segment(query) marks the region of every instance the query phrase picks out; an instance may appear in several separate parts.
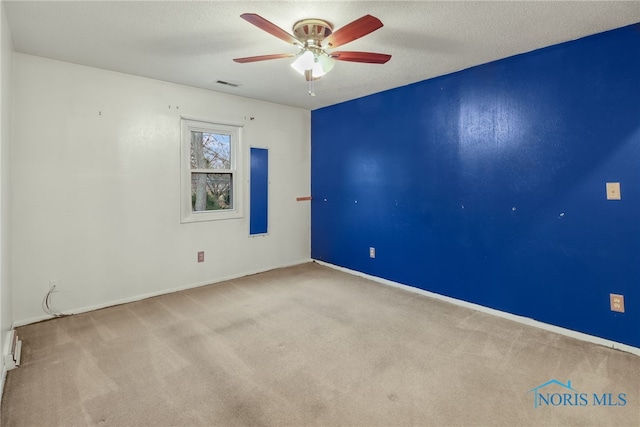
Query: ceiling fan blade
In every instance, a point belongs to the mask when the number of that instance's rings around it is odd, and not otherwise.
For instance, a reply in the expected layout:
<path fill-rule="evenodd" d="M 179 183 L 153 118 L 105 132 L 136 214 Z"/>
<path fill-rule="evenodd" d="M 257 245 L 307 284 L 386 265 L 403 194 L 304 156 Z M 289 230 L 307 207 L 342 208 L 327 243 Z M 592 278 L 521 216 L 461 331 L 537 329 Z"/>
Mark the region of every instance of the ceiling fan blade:
<path fill-rule="evenodd" d="M 266 55 L 247 57 L 239 58 L 235 58 L 234 61 L 240 63 L 246 63 L 262 61 L 276 59 L 287 58 L 297 56 L 294 54 L 272 54 L 270 55 Z"/>
<path fill-rule="evenodd" d="M 340 46 L 355 40 L 364 36 L 382 27 L 383 23 L 377 18 L 371 15 L 366 15 L 358 19 L 337 30 L 325 39 L 324 45 L 328 47 L 333 48 Z"/>
<path fill-rule="evenodd" d="M 387 62 L 391 59 L 391 55 L 378 53 L 368 52 L 340 51 L 338 52 L 334 52 L 330 54 L 330 57 L 336 60 L 354 62 L 378 64 L 383 64 Z"/>
<path fill-rule="evenodd" d="M 288 43 L 302 45 L 304 44 L 298 40 L 298 39 L 281 28 L 271 22 L 260 16 L 254 13 L 245 13 L 239 16 L 244 19 L 250 23 L 267 32 L 275 36 Z"/>

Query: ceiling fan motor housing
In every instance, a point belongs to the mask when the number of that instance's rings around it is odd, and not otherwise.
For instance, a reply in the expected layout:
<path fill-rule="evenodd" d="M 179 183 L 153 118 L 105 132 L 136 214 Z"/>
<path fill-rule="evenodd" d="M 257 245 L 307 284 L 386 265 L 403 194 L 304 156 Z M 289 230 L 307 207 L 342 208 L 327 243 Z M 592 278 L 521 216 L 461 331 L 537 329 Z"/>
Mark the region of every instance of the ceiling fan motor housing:
<path fill-rule="evenodd" d="M 306 48 L 321 48 L 321 42 L 327 37 L 332 34 L 333 25 L 326 21 L 318 19 L 304 19 L 295 23 L 293 27 L 293 31 L 296 38 L 304 43 Z"/>

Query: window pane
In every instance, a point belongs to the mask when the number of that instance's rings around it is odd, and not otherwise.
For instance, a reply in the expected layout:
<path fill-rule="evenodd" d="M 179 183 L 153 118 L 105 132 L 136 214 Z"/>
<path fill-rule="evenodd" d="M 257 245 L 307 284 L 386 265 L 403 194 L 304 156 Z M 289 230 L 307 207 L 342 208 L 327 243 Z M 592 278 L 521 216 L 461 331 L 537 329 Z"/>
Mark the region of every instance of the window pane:
<path fill-rule="evenodd" d="M 231 135 L 214 133 L 199 132 L 191 131 L 191 169 L 231 169 Z"/>
<path fill-rule="evenodd" d="M 213 174 L 203 173 L 191 173 L 191 187 L 192 211 L 204 211 L 232 209 L 232 174 L 228 173 L 217 173 Z"/>

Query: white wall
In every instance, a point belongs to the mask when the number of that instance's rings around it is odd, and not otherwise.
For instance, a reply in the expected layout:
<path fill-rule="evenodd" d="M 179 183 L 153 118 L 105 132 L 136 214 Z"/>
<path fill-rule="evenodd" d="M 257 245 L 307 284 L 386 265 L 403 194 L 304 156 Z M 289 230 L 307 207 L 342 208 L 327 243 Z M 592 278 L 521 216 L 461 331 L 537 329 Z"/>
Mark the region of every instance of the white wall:
<path fill-rule="evenodd" d="M 12 199 L 13 309 L 17 325 L 43 318 L 41 303 L 52 279 L 60 280 L 59 292 L 54 295 L 54 307 L 61 311 L 72 312 L 175 289 L 210 282 L 310 260 L 310 203 L 296 202 L 295 197 L 310 194 L 310 111 L 274 104 L 16 53 L 14 59 Z M 223 122 L 244 123 L 244 159 L 248 165 L 248 146 L 270 147 L 270 234 L 265 237 L 248 237 L 248 194 L 245 190 L 245 217 L 239 220 L 180 224 L 180 116 Z M 205 263 L 196 263 L 199 250 L 205 250 Z"/>
<path fill-rule="evenodd" d="M 11 93 L 12 59 L 13 51 L 9 27 L 4 12 L 4 3 L 0 7 L 0 140 L 0 352 L 4 355 L 7 333 L 11 329 L 13 317 L 11 293 L 11 255 L 10 250 L 11 234 L 10 217 L 11 211 L 10 207 L 11 187 L 11 154 L 10 150 L 11 138 Z M 0 364 L 4 362 L 4 358 Z"/>

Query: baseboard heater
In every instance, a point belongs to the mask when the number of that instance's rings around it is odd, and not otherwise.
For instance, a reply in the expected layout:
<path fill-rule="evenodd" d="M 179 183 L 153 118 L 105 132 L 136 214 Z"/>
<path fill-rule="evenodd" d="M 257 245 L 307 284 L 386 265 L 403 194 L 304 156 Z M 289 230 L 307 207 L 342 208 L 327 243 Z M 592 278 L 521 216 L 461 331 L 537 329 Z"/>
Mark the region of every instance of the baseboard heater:
<path fill-rule="evenodd" d="M 20 366 L 21 351 L 22 345 L 22 341 L 18 339 L 18 336 L 15 330 L 11 330 L 9 334 L 9 353 L 5 355 L 5 366 L 7 371 L 14 369 Z"/>

